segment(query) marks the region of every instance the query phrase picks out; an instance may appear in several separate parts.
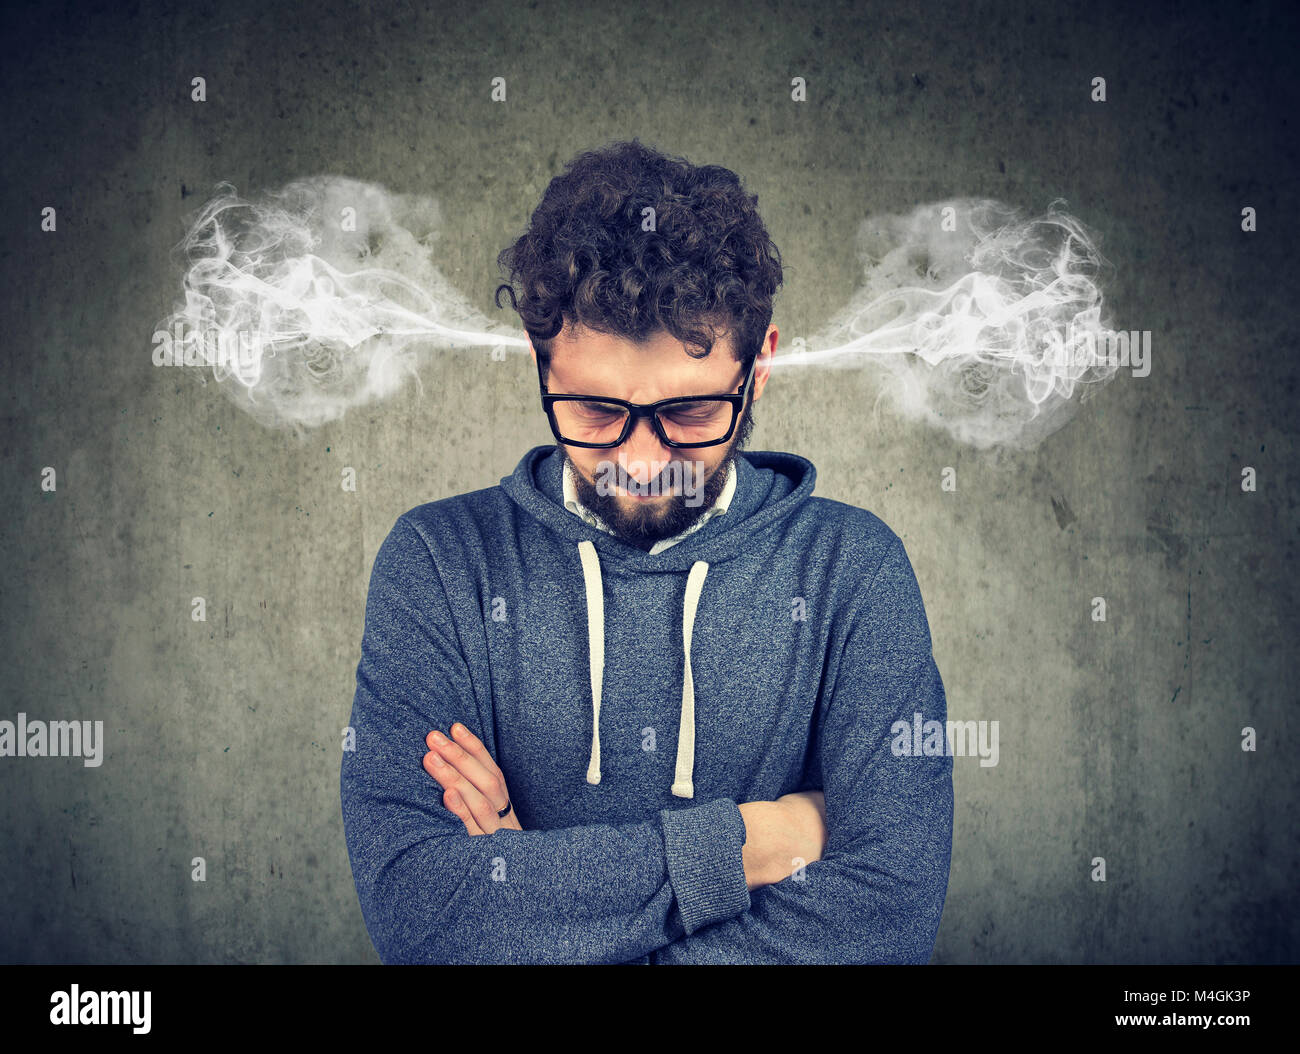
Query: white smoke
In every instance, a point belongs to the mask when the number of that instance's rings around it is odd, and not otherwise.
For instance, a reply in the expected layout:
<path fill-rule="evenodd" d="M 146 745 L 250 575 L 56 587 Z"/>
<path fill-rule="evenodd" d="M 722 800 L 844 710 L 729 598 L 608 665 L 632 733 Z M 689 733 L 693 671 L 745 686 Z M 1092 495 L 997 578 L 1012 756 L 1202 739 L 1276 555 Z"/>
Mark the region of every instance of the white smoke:
<path fill-rule="evenodd" d="M 865 269 L 864 282 L 847 307 L 810 342 L 810 351 L 775 358 L 774 367 L 870 367 L 876 374 L 880 395 L 912 419 L 923 421 L 974 447 L 1030 448 L 1061 427 L 1084 401 L 1117 372 L 1102 314 L 1101 276 L 1109 265 L 1079 221 L 1058 208 L 1058 198 L 1041 217 L 1027 218 L 1023 211 L 989 199 L 954 199 L 920 206 L 908 214 L 864 220 L 858 231 L 858 252 Z"/>
<path fill-rule="evenodd" d="M 441 349 L 468 347 L 526 351 L 526 334 L 494 326 L 447 281 L 433 261 L 440 226 L 437 202 L 342 177 L 324 176 L 295 182 L 245 201 L 227 183 L 195 216 L 179 247 L 185 259 L 184 302 L 161 326 L 171 333 L 176 358 L 210 371 L 221 389 L 264 425 L 303 431 L 395 394 L 410 377 L 418 385 L 422 357 Z M 1051 205 L 1045 216 L 1028 220 L 1020 210 L 984 199 L 957 199 L 862 223 L 858 246 L 865 269 L 865 283 L 807 351 L 777 355 L 775 368 L 869 366 L 878 371 L 881 394 L 909 417 L 929 423 L 974 446 L 1031 447 L 1063 425 L 1096 384 L 1111 379 L 1118 366 L 1103 354 L 1100 273 L 1106 263 L 1080 222 Z"/>
<path fill-rule="evenodd" d="M 408 377 L 418 383 L 419 355 L 436 349 L 476 346 L 519 349 L 528 347 L 524 335 L 498 332 L 447 282 L 430 257 L 441 225 L 438 204 L 432 199 L 390 193 L 381 186 L 333 176 L 297 181 L 251 200 L 241 199 L 230 184 L 218 184 L 217 195 L 197 213 L 178 248 L 185 258 L 184 302 L 160 327 L 173 334 L 173 352 L 187 364 L 210 368 L 219 387 L 264 425 L 301 431 L 341 417 L 348 409 L 382 400 L 398 391 Z"/>

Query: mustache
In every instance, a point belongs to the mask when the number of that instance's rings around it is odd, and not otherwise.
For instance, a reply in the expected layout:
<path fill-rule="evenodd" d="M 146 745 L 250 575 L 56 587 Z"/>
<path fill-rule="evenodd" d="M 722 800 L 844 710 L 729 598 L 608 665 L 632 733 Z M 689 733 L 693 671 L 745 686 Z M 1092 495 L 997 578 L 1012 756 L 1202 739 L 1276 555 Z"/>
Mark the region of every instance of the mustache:
<path fill-rule="evenodd" d="M 626 467 L 616 462 L 602 461 L 596 468 L 594 484 L 601 496 L 611 496 L 616 487 L 638 496 L 654 496 L 682 493 L 689 497 L 695 496 L 702 487 L 705 479 L 705 467 L 702 461 L 670 461 L 664 471 L 654 475 L 644 483 L 638 481 L 628 473 L 628 468 L 635 470 L 646 462 L 633 462 Z"/>

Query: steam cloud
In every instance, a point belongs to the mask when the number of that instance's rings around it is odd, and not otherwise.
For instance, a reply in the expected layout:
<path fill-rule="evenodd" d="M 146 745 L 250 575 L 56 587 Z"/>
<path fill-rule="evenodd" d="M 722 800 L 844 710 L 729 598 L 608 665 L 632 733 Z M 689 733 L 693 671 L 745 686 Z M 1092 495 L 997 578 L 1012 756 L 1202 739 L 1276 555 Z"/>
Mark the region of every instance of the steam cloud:
<path fill-rule="evenodd" d="M 209 369 L 222 390 L 264 425 L 302 430 L 339 418 L 351 408 L 381 401 L 418 376 L 421 356 L 451 347 L 526 350 L 526 335 L 495 327 L 460 295 L 433 263 L 440 220 L 433 199 L 394 194 L 377 185 L 325 175 L 244 200 L 227 184 L 197 213 L 178 249 L 185 255 L 184 302 L 160 325 L 171 333 L 176 360 Z M 1100 276 L 1106 263 L 1082 225 L 1053 204 L 1037 219 L 993 200 L 955 199 L 862 223 L 857 241 L 866 279 L 849 304 L 804 351 L 777 354 L 776 368 L 869 366 L 877 372 L 881 395 L 909 417 L 927 422 L 974 446 L 1031 447 L 1066 423 L 1081 400 L 1119 368 L 1105 353 Z M 947 206 L 957 229 L 945 231 L 940 221 Z"/>
<path fill-rule="evenodd" d="M 264 425 L 301 431 L 341 417 L 348 409 L 382 400 L 398 391 L 408 377 L 418 382 L 419 356 L 434 349 L 474 346 L 527 348 L 524 335 L 499 332 L 450 285 L 430 258 L 439 234 L 440 212 L 433 199 L 393 194 L 378 185 L 328 176 L 294 182 L 249 201 L 239 198 L 230 184 L 218 184 L 218 194 L 200 210 L 179 246 L 187 262 L 184 303 L 160 327 L 175 333 L 174 354 L 186 363 L 211 368 L 220 388 Z"/>
<path fill-rule="evenodd" d="M 858 232 L 858 252 L 865 269 L 864 282 L 847 307 L 811 342 L 812 350 L 775 359 L 776 368 L 869 366 L 877 375 L 878 403 L 888 400 L 907 417 L 925 422 L 974 447 L 1032 448 L 1063 425 L 1118 369 L 1103 315 L 1101 277 L 1110 267 L 1082 225 L 1052 202 L 1044 216 L 1028 217 L 1023 211 L 989 199 L 954 199 L 918 207 L 910 213 L 863 221 Z M 949 208 L 954 229 L 944 231 L 940 221 Z"/>

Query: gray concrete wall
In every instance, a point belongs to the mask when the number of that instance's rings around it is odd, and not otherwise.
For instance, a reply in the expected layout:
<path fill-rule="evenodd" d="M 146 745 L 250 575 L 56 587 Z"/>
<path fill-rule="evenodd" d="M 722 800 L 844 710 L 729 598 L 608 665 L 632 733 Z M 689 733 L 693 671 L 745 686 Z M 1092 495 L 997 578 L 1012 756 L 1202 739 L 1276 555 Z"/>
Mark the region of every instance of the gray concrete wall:
<path fill-rule="evenodd" d="M 531 445 L 550 441 L 527 358 L 441 354 L 414 388 L 297 439 L 260 427 L 212 388 L 151 364 L 151 333 L 180 291 L 172 246 L 216 180 L 254 191 L 326 171 L 436 197 L 444 208 L 443 271 L 491 318 L 496 253 L 520 228 L 547 182 L 576 151 L 632 134 L 677 154 L 734 168 L 754 192 L 787 266 L 775 319 L 783 339 L 812 334 L 850 298 L 860 276 L 850 236 L 861 218 L 952 195 L 989 195 L 1037 210 L 1059 195 L 1099 234 L 1118 274 L 1110 300 L 1121 326 L 1153 333 L 1151 376 L 1118 379 L 1033 452 L 982 455 L 937 432 L 887 416 L 878 430 L 864 424 L 865 375 L 778 372 L 760 404 L 752 448 L 797 451 L 818 466 L 818 493 L 873 509 L 905 539 L 923 590 L 952 718 L 1000 722 L 1000 764 L 955 759 L 956 831 L 936 962 L 1272 962 L 1297 960 L 1296 515 L 1295 88 L 1284 43 L 1296 26 L 1286 4 L 1184 5 L 1178 14 L 1116 4 L 856 5 L 833 3 L 652 5 L 647 9 L 542 3 L 276 5 L 234 0 L 211 10 L 57 6 L 4 16 L 3 333 L 0 718 L 104 720 L 105 760 L 0 758 L 0 960 L 35 962 L 375 962 L 352 884 L 338 806 L 339 734 L 349 715 L 370 564 L 395 517 L 415 504 L 496 483 Z M 507 77 L 508 103 L 489 101 L 491 77 Z M 1091 77 L 1107 77 L 1108 102 L 1089 101 Z M 208 102 L 189 101 L 191 77 L 207 78 Z M 806 77 L 809 101 L 790 101 L 790 77 Z M 190 621 L 190 598 L 207 597 L 208 621 Z M 1107 597 L 1108 621 L 1092 622 L 1090 599 Z M 39 230 L 44 206 L 58 208 L 56 233 Z M 1240 230 L 1242 207 L 1257 208 L 1259 230 Z M 190 881 L 194 856 L 207 858 L 207 882 Z M 357 469 L 357 493 L 340 490 L 343 467 Z M 1257 469 L 1258 490 L 1241 491 L 1242 467 Z M 956 468 L 958 490 L 940 490 L 943 467 Z M 41 491 L 43 467 L 57 469 L 57 491 Z M 1243 727 L 1257 729 L 1258 750 L 1242 751 Z M 1091 880 L 1092 858 L 1106 858 L 1107 881 Z"/>

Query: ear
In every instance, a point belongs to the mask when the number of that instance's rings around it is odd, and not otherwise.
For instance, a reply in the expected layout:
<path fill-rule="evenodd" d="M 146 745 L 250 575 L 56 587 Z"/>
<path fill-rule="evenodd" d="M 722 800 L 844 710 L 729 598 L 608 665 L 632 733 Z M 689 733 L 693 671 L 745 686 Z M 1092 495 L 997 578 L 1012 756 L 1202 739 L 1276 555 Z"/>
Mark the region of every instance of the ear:
<path fill-rule="evenodd" d="M 775 325 L 770 325 L 764 337 L 763 345 L 758 354 L 759 360 L 755 368 L 753 385 L 754 389 L 753 401 L 756 402 L 761 396 L 771 373 L 773 361 L 779 337 L 779 331 Z"/>

